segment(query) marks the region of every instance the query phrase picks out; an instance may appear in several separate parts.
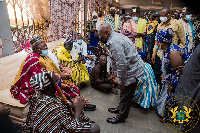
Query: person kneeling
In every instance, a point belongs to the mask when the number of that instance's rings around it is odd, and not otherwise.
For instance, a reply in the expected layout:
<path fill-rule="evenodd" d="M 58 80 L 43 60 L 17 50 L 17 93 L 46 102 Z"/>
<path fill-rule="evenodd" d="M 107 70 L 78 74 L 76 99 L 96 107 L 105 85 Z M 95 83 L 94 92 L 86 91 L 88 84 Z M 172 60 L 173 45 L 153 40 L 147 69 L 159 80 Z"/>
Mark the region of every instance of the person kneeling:
<path fill-rule="evenodd" d="M 107 57 L 105 55 L 101 55 L 100 58 L 99 63 L 96 65 L 94 67 L 91 72 L 90 78 L 90 82 L 92 87 L 97 90 L 100 90 L 106 92 L 110 92 L 112 90 L 113 93 L 116 94 L 119 92 L 115 89 L 114 89 L 116 81 L 116 76 L 114 74 L 110 74 L 110 76 L 107 72 Z"/>
<path fill-rule="evenodd" d="M 31 101 L 29 111 L 27 116 L 26 121 L 23 125 L 21 130 L 23 133 L 32 132 L 86 132 L 99 133 L 100 129 L 98 125 L 93 122 L 87 117 L 83 114 L 83 109 L 86 103 L 85 102 L 84 96 L 81 96 L 77 95 L 75 99 L 71 102 L 68 101 L 57 84 L 59 81 L 57 77 L 54 73 L 50 72 L 42 72 L 31 77 L 30 82 L 30 86 L 36 90 L 36 92 Z M 57 90 L 62 99 L 61 99 L 54 94 Z"/>

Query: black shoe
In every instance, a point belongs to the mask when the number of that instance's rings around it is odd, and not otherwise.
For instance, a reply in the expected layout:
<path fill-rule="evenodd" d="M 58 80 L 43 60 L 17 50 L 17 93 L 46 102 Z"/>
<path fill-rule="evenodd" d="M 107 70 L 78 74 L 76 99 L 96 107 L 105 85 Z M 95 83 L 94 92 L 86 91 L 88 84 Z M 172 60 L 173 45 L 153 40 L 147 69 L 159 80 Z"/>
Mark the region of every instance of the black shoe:
<path fill-rule="evenodd" d="M 119 109 L 115 108 L 110 108 L 107 110 L 111 113 L 119 113 Z"/>
<path fill-rule="evenodd" d="M 88 104 L 87 104 L 85 108 L 84 106 L 84 111 L 94 111 L 96 109 L 96 105 Z"/>
<path fill-rule="evenodd" d="M 132 103 L 132 107 L 137 108 L 141 107 L 140 106 L 138 103 L 134 102 Z"/>
<path fill-rule="evenodd" d="M 107 118 L 106 122 L 107 121 L 109 123 L 115 124 L 120 123 L 124 123 L 126 121 L 124 120 L 120 120 L 119 118 L 115 117 L 111 118 Z"/>

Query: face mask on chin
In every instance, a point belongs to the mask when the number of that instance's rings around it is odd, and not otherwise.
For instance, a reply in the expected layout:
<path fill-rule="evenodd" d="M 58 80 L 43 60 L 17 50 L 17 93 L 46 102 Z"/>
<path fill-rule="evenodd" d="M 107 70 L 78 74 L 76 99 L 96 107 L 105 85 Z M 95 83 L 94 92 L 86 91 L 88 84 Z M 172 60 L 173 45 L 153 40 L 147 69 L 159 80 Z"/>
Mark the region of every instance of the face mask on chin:
<path fill-rule="evenodd" d="M 77 40 L 78 45 L 79 44 L 82 44 L 82 40 Z"/>
<path fill-rule="evenodd" d="M 161 48 L 156 45 L 157 50 L 161 50 Z"/>
<path fill-rule="evenodd" d="M 166 17 L 160 17 L 160 20 L 163 22 L 165 22 L 169 19 Z"/>
<path fill-rule="evenodd" d="M 93 22 L 97 22 L 97 19 L 93 19 Z"/>
<path fill-rule="evenodd" d="M 188 14 L 190 15 L 186 15 L 185 19 L 189 21 L 191 21 L 192 17 L 192 14 Z"/>
<path fill-rule="evenodd" d="M 41 56 L 47 56 L 48 52 L 48 50 L 40 50 L 42 51 Z"/>

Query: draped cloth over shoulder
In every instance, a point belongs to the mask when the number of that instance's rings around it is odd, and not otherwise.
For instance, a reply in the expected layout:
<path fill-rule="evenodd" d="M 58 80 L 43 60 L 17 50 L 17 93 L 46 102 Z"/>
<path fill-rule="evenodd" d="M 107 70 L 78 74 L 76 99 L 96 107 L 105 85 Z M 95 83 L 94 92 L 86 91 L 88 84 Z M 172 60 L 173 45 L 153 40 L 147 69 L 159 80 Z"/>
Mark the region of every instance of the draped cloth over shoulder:
<path fill-rule="evenodd" d="M 30 78 L 36 74 L 40 73 L 44 71 L 48 71 L 53 72 L 57 74 L 58 74 L 62 73 L 60 71 L 52 60 L 47 56 L 46 56 L 43 58 L 39 55 L 35 53 L 30 53 L 22 63 L 18 72 L 12 84 L 10 91 L 13 97 L 20 100 L 20 102 L 24 104 L 28 102 L 32 97 L 32 96 L 35 92 L 35 90 L 34 89 L 30 87 Z M 80 91 L 76 86 L 67 84 L 66 83 L 61 81 L 61 88 L 63 89 L 63 93 L 65 94 L 68 99 L 70 99 L 74 97 L 78 94 L 80 94 Z"/>

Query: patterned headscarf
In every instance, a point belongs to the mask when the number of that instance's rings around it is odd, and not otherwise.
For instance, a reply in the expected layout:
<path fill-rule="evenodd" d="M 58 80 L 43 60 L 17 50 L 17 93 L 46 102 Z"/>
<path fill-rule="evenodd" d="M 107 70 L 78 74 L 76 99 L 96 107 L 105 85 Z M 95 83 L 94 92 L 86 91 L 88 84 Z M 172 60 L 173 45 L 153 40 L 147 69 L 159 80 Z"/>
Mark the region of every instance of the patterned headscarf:
<path fill-rule="evenodd" d="M 63 36 L 64 40 L 64 43 L 71 42 L 73 42 L 73 36 L 72 35 L 68 35 L 64 34 Z"/>
<path fill-rule="evenodd" d="M 43 41 L 42 37 L 38 35 L 37 36 L 32 38 L 30 42 L 32 47 L 36 45 L 38 43 L 36 42 Z"/>
<path fill-rule="evenodd" d="M 161 43 L 172 43 L 172 42 L 174 35 L 174 31 L 170 29 L 163 29 L 157 33 L 157 41 Z"/>
<path fill-rule="evenodd" d="M 51 76 L 51 78 L 53 73 L 49 71 L 47 72 L 42 72 L 35 75 L 30 78 L 30 87 L 35 89 L 36 90 L 44 90 L 44 88 L 51 84 L 51 82 L 47 76 L 46 74 L 49 73 Z"/>

